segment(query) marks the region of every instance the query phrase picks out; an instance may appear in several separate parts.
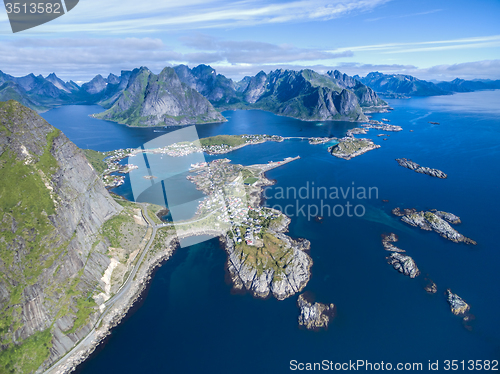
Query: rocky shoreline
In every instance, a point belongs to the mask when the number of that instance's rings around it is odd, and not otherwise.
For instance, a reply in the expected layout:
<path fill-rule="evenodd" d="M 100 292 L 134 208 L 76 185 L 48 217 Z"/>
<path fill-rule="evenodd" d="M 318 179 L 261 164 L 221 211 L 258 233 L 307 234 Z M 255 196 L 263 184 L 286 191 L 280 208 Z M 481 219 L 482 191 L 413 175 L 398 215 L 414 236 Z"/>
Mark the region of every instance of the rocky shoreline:
<path fill-rule="evenodd" d="M 374 120 L 371 120 L 369 124 L 362 124 L 361 126 L 367 129 L 373 129 L 392 132 L 398 132 L 403 130 L 402 126 L 392 125 L 386 123 Z"/>
<path fill-rule="evenodd" d="M 165 244 L 165 250 L 156 254 L 151 257 L 148 257 L 147 262 L 142 264 L 136 276 L 136 281 L 131 284 L 131 288 L 127 293 L 127 298 L 114 305 L 104 318 L 97 329 L 91 333 L 92 336 L 88 344 L 81 348 L 62 363 L 49 369 L 51 374 L 65 374 L 73 372 L 79 364 L 85 361 L 106 338 L 110 334 L 112 329 L 118 325 L 127 314 L 128 312 L 142 296 L 152 278 L 153 272 L 169 259 L 179 246 L 179 240 L 189 237 L 204 235 L 222 236 L 223 232 L 215 230 L 200 230 L 184 233 L 178 236 L 170 236 Z"/>
<path fill-rule="evenodd" d="M 258 269 L 248 264 L 244 253 L 236 250 L 233 240 L 225 235 L 221 236 L 221 241 L 224 245 L 228 256 L 227 263 L 227 267 L 235 290 L 241 291 L 245 290 L 251 292 L 253 296 L 260 298 L 267 298 L 271 295 L 279 300 L 283 300 L 303 290 L 310 278 L 311 274 L 312 260 L 306 252 L 310 247 L 310 242 L 305 239 L 301 239 L 295 240 L 284 234 L 282 234 L 288 230 L 288 226 L 291 221 L 288 217 L 284 216 L 283 223 L 277 228 L 267 231 L 272 235 L 284 242 L 288 257 L 286 265 L 281 273 L 272 269 L 266 269 L 259 273 Z"/>
<path fill-rule="evenodd" d="M 136 275 L 136 281 L 132 283 L 125 299 L 118 302 L 113 306 L 96 329 L 90 333 L 90 340 L 82 347 L 63 362 L 45 370 L 53 374 L 65 374 L 73 372 L 79 364 L 85 361 L 106 338 L 110 334 L 112 329 L 117 326 L 136 302 L 140 299 L 150 280 L 154 271 L 170 258 L 175 251 L 179 244 L 177 237 L 169 237 L 165 245 L 165 251 L 160 252 L 148 259 L 147 263 L 143 264 Z M 87 340 L 89 336 L 83 339 Z M 41 373 L 40 369 L 37 373 Z"/>
<path fill-rule="evenodd" d="M 226 149 L 219 150 L 213 151 L 214 150 L 204 149 L 202 148 L 201 152 L 204 152 L 209 155 L 217 155 L 229 153 L 249 145 L 253 145 L 262 144 L 269 141 L 277 142 L 279 143 L 284 141 L 284 138 L 280 136 L 273 135 L 272 137 L 265 138 L 261 140 L 257 141 L 247 142 L 247 143 L 236 146 L 232 146 Z"/>
<path fill-rule="evenodd" d="M 398 158 L 396 160 L 400 166 L 407 168 L 418 173 L 424 174 L 442 179 L 446 179 L 448 177 L 446 173 L 445 173 L 440 170 L 427 167 L 423 167 L 416 163 L 408 159 L 404 158 Z"/>

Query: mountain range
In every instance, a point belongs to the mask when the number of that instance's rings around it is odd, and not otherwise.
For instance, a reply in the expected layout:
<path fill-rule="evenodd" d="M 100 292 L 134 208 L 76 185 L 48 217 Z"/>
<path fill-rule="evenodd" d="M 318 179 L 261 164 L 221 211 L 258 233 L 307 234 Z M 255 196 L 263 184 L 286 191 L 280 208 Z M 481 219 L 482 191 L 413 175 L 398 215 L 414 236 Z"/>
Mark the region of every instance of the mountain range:
<path fill-rule="evenodd" d="M 237 82 L 218 73 L 209 65 L 200 65 L 191 69 L 184 64 L 172 68 L 168 67 L 157 75 L 145 67 L 121 72 L 120 76 L 110 74 L 105 78 L 99 75 L 80 86 L 72 81 L 64 82 L 53 73 L 46 77 L 32 74 L 18 78 L 0 72 L 0 101 L 15 100 L 39 112 L 66 104 L 97 104 L 108 110 L 94 116 L 132 126 L 160 126 L 194 124 L 226 121 L 219 111 L 234 109 L 259 109 L 304 120 L 334 120 L 367 121 L 366 113 L 384 110 L 388 104 L 378 96 L 402 98 L 413 96 L 431 96 L 500 88 L 500 81 L 456 79 L 450 82 L 430 82 L 406 75 L 373 72 L 364 77 L 346 75 L 336 70 L 321 74 L 309 69 L 299 71 L 279 69 L 266 73 L 262 71 L 254 76 L 248 76 Z"/>
<path fill-rule="evenodd" d="M 135 126 L 154 126 L 179 125 L 226 121 L 219 111 L 230 109 L 263 109 L 281 115 L 307 120 L 334 120 L 367 121 L 366 112 L 375 111 L 388 106 L 371 88 L 335 70 L 323 75 L 308 69 L 299 71 L 279 69 L 266 74 L 263 70 L 255 76 L 236 82 L 216 72 L 211 66 L 201 65 L 191 69 L 183 64 L 172 68 L 166 67 L 158 76 L 145 67 L 128 71 L 122 71 L 120 77 L 110 74 L 106 79 L 99 75 L 79 87 L 75 82 L 63 82 L 54 73 L 47 77 L 30 75 L 26 77 L 16 78 L 2 73 L 0 80 L 0 101 L 14 99 L 35 110 L 40 111 L 67 104 L 98 104 L 108 110 L 95 115 L 95 117 Z"/>
<path fill-rule="evenodd" d="M 500 89 L 500 80 L 464 80 L 458 78 L 449 82 L 440 82 L 434 83 L 416 78 L 410 75 L 392 74 L 385 74 L 377 72 L 373 72 L 364 77 L 354 76 L 355 79 L 365 84 L 373 89 L 379 94 L 389 97 L 430 96 L 439 95 L 449 95 L 458 92 L 471 92 L 480 90 L 495 89 Z"/>

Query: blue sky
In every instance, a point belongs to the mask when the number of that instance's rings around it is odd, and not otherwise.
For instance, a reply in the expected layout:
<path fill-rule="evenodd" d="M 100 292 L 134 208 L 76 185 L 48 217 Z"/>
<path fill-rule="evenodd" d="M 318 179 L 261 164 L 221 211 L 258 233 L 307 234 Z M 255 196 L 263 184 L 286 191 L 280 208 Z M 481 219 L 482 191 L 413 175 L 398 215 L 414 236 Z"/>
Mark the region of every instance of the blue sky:
<path fill-rule="evenodd" d="M 412 74 L 422 79 L 449 80 L 459 77 L 468 79 L 481 78 L 500 79 L 500 0 L 453 1 L 447 0 L 270 0 L 266 1 L 176 0 L 80 0 L 79 4 L 69 13 L 47 24 L 12 35 L 5 11 L 0 12 L 0 71 L 17 76 L 33 73 L 46 75 L 53 72 L 65 80 L 87 81 L 97 74 L 105 75 L 144 66 L 157 73 L 164 67 L 183 63 L 193 67 L 201 63 L 210 64 L 219 72 L 235 79 L 278 68 L 312 68 L 320 72 L 336 69 L 351 75 L 365 75 L 371 71 Z"/>

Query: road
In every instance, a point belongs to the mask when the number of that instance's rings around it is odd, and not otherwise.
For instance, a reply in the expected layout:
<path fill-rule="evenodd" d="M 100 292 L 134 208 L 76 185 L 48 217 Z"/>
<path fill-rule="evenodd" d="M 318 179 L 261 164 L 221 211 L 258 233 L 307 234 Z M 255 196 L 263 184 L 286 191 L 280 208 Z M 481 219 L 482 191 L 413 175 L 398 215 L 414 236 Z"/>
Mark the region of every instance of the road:
<path fill-rule="evenodd" d="M 147 223 L 152 229 L 151 238 L 142 252 L 135 266 L 132 270 L 124 283 L 114 296 L 105 302 L 105 308 L 100 317 L 95 324 L 93 328 L 86 337 L 81 340 L 69 351 L 49 368 L 43 373 L 50 374 L 55 373 L 55 369 L 77 351 L 83 349 L 90 347 L 95 336 L 96 328 L 101 323 L 103 319 L 120 298 L 123 297 L 130 288 L 131 284 L 150 248 L 156 236 L 157 229 L 165 226 L 161 224 L 155 224 L 153 220 L 149 216 L 147 208 L 147 204 L 141 204 L 140 203 L 143 217 Z"/>

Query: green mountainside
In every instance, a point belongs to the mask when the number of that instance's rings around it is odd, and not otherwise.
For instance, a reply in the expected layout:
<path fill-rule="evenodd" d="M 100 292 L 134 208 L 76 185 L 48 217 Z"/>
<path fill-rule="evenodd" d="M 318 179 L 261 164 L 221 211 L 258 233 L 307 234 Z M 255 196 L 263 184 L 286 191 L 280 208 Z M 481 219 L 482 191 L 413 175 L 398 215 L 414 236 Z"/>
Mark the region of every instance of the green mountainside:
<path fill-rule="evenodd" d="M 59 131 L 51 126 L 33 111 L 14 101 L 0 102 L 0 373 L 33 373 L 42 363 L 49 364 L 62 355 L 87 333 L 96 317 L 97 305 L 92 295 L 103 287 L 101 279 L 110 262 L 107 240 L 100 230 L 105 222 L 123 210 L 111 197 L 82 152 Z"/>
<path fill-rule="evenodd" d="M 212 107 L 209 101 L 195 90 L 182 83 L 173 69 L 167 67 L 158 75 L 153 74 L 147 68 L 135 69 L 127 87 L 112 106 L 107 111 L 95 115 L 95 117 L 133 126 L 162 126 L 175 125 L 198 124 L 214 122 L 222 122 L 226 119 Z"/>

